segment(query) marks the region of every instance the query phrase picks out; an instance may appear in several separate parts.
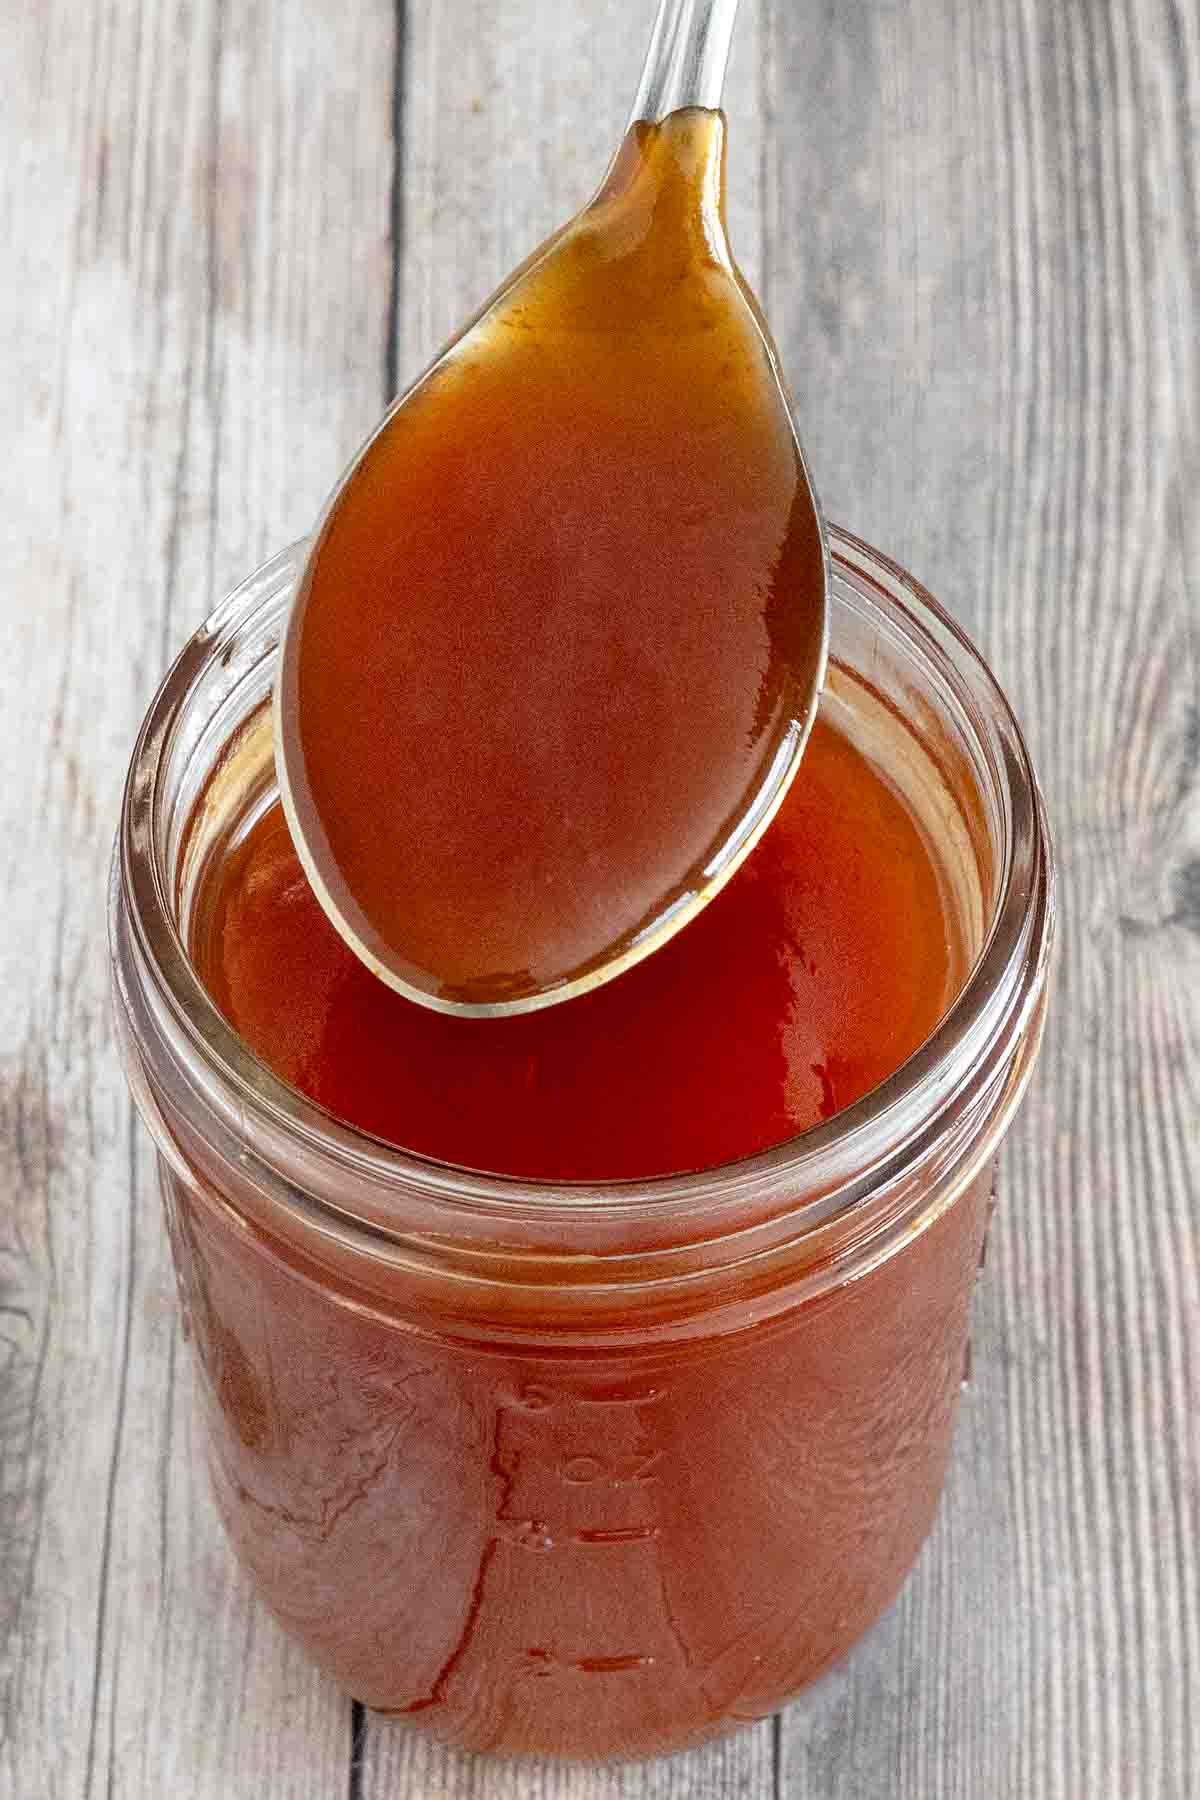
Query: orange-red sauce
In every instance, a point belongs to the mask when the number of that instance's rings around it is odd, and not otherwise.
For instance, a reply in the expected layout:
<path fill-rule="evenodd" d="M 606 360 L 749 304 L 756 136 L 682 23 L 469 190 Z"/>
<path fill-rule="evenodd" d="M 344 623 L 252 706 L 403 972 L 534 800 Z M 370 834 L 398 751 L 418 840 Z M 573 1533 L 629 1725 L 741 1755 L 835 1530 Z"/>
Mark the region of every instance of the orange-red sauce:
<path fill-rule="evenodd" d="M 590 1350 L 541 1341 L 528 1311 L 513 1313 L 503 1280 L 476 1296 L 468 1334 L 452 1278 L 371 1264 L 314 1236 L 311 1255 L 276 1240 L 237 1166 L 216 1170 L 182 1130 L 177 1147 L 196 1175 L 163 1172 L 181 1287 L 205 1380 L 215 1492 L 234 1545 L 269 1606 L 316 1659 L 356 1697 L 474 1749 L 584 1756 L 649 1756 L 768 1712 L 843 1652 L 891 1600 L 931 1522 L 944 1471 L 990 1171 L 872 1272 L 762 1323 L 698 1322 L 691 1340 L 668 1342 L 655 1305 L 613 1291 L 620 1346 Z M 721 896 L 667 948 L 596 993 L 523 1019 L 444 1019 L 382 987 L 346 950 L 308 890 L 276 807 L 213 870 L 196 912 L 193 950 L 205 982 L 245 1040 L 283 1076 L 345 1118 L 401 1144 L 461 1163 L 561 1178 L 633 1175 L 712 1163 L 784 1137 L 852 1100 L 896 1066 L 936 1022 L 958 970 L 931 860 L 903 804 L 842 735 L 819 720 L 798 779 L 763 842 Z M 727 1303 L 747 1277 L 720 1278 Z"/>
<path fill-rule="evenodd" d="M 820 635 L 822 552 L 802 465 L 762 322 L 728 254 L 720 216 L 722 119 L 697 109 L 633 129 L 598 200 L 537 253 L 381 429 L 321 532 L 285 650 L 281 729 L 295 810 L 334 902 L 364 943 L 424 992 L 472 1003 L 501 1003 L 579 976 L 621 952 L 670 904 L 695 892 L 808 706 Z"/>
<path fill-rule="evenodd" d="M 163 1170 L 177 1261 L 209 1399 L 216 1492 L 233 1541 L 271 1608 L 352 1694 L 474 1748 L 606 1756 L 667 1750 L 771 1709 L 845 1649 L 891 1599 L 929 1525 L 944 1469 L 988 1173 L 881 1267 L 762 1324 L 697 1323 L 691 1342 L 668 1341 L 670 1309 L 614 1287 L 621 1348 L 569 1348 L 572 1293 L 554 1302 L 570 1326 L 546 1343 L 500 1278 L 467 1305 L 441 1266 L 358 1265 L 346 1244 L 283 1245 L 235 1166 L 217 1170 L 180 1134 L 196 1179 Z M 719 122 L 711 117 L 632 135 L 597 210 L 502 297 L 483 351 L 452 358 L 376 443 L 324 536 L 299 636 L 300 723 L 313 803 L 354 903 L 450 991 L 487 1000 L 543 985 L 639 928 L 652 896 L 689 888 L 796 709 L 821 564 L 787 418 L 762 404 L 775 373 L 749 301 L 716 238 Z M 346 1121 L 412 1151 L 473 1168 L 562 1181 L 638 1177 L 718 1165 L 791 1137 L 872 1089 L 929 1035 L 962 973 L 931 854 L 897 793 L 828 721 L 817 720 L 801 770 L 765 836 L 723 892 L 669 944 L 603 988 L 533 1015 L 479 1020 L 440 1016 L 384 987 L 337 936 L 307 883 L 278 804 L 212 867 L 194 910 L 191 947 L 202 979 L 244 1041 L 281 1076 Z M 483 1239 L 504 1272 L 503 1224 L 482 1220 Z M 749 1275 L 722 1271 L 723 1301 L 735 1304 Z"/>
<path fill-rule="evenodd" d="M 446 1161 L 515 1174 L 578 1180 L 645 1176 L 717 1164 L 782 1140 L 853 1101 L 898 1066 L 934 1027 L 958 975 L 934 866 L 906 807 L 847 739 L 819 719 L 797 778 L 762 842 L 722 894 L 665 948 L 606 986 L 543 1012 L 475 1021 L 436 1014 L 381 985 L 344 945 L 307 886 L 279 808 L 274 806 L 223 864 L 199 908 L 193 948 L 203 978 L 232 1025 L 276 1072 L 345 1120 L 402 1146 Z"/>

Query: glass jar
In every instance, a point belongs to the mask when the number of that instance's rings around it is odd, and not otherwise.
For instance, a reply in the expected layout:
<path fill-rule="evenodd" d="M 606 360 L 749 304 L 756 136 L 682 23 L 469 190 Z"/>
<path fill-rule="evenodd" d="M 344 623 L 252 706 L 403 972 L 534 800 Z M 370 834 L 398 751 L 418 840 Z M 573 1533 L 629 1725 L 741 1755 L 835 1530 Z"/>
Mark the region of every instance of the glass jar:
<path fill-rule="evenodd" d="M 1054 905 L 1046 822 L 1024 744 L 1002 695 L 973 648 L 928 595 L 878 552 L 835 531 L 831 669 L 824 707 L 902 794 L 932 847 L 968 973 L 957 999 L 927 1043 L 873 1092 L 799 1138 L 703 1174 L 582 1186 L 489 1177 L 418 1158 L 348 1128 L 272 1075 L 229 1028 L 200 985 L 184 947 L 205 862 L 246 831 L 275 796 L 267 699 L 299 551 L 280 554 L 221 605 L 183 651 L 152 705 L 132 759 L 112 876 L 111 935 L 116 1014 L 127 1075 L 156 1147 L 185 1321 L 200 1372 L 215 1493 L 235 1551 L 278 1620 L 359 1700 L 473 1749 L 587 1756 L 642 1756 L 678 1748 L 774 1709 L 843 1652 L 891 1602 L 930 1526 L 942 1484 L 998 1145 L 1027 1082 L 1041 1032 Z"/>

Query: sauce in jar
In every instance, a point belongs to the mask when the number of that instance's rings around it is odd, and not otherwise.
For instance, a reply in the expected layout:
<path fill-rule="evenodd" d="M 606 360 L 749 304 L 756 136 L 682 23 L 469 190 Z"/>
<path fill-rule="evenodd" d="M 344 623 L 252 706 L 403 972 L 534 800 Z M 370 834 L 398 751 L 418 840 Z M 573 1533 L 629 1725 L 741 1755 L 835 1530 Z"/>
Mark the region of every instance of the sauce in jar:
<path fill-rule="evenodd" d="M 215 1486 L 231 1538 L 279 1617 L 356 1697 L 476 1749 L 640 1756 L 699 1739 L 771 1708 L 843 1650 L 891 1598 L 929 1524 L 942 1473 L 990 1175 L 986 1170 L 949 1214 L 866 1283 L 851 1283 L 782 1319 L 697 1342 L 672 1342 L 651 1318 L 636 1350 L 532 1353 L 507 1343 L 519 1322 L 498 1293 L 493 1323 L 460 1342 L 399 1277 L 384 1302 L 254 1230 L 236 1230 L 174 1183 L 175 1250 L 212 1406 Z M 661 952 L 601 990 L 527 1018 L 472 1021 L 439 1017 L 379 984 L 347 950 L 308 890 L 276 802 L 210 861 L 192 913 L 192 950 L 203 979 L 238 1032 L 278 1073 L 357 1126 L 424 1154 L 551 1181 L 643 1176 L 731 1160 L 825 1119 L 889 1073 L 932 1029 L 964 970 L 935 862 L 905 804 L 841 732 L 819 719 L 802 770 L 755 855 L 700 917 Z"/>
<path fill-rule="evenodd" d="M 845 1652 L 893 1600 L 934 1519 L 964 1364 L 969 1299 L 992 1191 L 990 1160 L 931 1225 L 871 1272 L 767 1322 L 677 1342 L 630 1310 L 639 1346 L 587 1351 L 516 1346 L 483 1334 L 464 1341 L 395 1283 L 394 1307 L 249 1230 L 172 1171 L 163 1176 L 177 1269 L 204 1380 L 214 1492 L 230 1539 L 266 1604 L 320 1665 L 357 1699 L 473 1751 L 576 1757 L 645 1757 L 693 1744 L 774 1710 Z"/>
<path fill-rule="evenodd" d="M 322 1666 L 362 1701 L 473 1749 L 582 1756 L 640 1756 L 677 1748 L 771 1711 L 850 1647 L 894 1597 L 931 1523 L 945 1469 L 997 1143 L 1025 1086 L 1040 1035 L 1054 907 L 1049 852 L 1034 779 L 1012 717 L 981 660 L 914 582 L 856 540 L 834 534 L 834 664 L 804 769 L 752 860 L 677 943 L 598 992 L 524 1020 L 441 1021 L 374 987 L 334 940 L 300 879 L 276 811 L 268 696 L 297 559 L 279 556 L 215 613 L 163 684 L 138 743 L 123 809 L 111 913 L 116 1028 L 133 1092 L 155 1142 L 184 1315 L 197 1354 L 215 1492 L 233 1545 L 262 1599 Z M 580 1185 L 577 1177 L 712 1164 L 697 1174 Z M 931 1041 L 871 1091 L 951 1002 Z M 518 1176 L 473 1174 L 434 1155 L 511 1168 Z M 420 1153 L 340 1124 L 323 1105 Z"/>
<path fill-rule="evenodd" d="M 720 1164 L 786 1139 L 858 1098 L 898 1066 L 932 1031 L 963 972 L 934 863 L 904 803 L 842 734 L 818 719 L 801 769 L 763 841 L 728 886 L 678 937 L 613 983 L 542 1013 L 472 1021 L 435 1014 L 384 987 L 357 959 L 330 924 L 306 882 L 277 804 L 215 870 L 197 907 L 191 946 L 202 978 L 229 1021 L 274 1071 L 344 1119 L 409 1150 L 469 1167 L 557 1181 L 634 1179 Z"/>

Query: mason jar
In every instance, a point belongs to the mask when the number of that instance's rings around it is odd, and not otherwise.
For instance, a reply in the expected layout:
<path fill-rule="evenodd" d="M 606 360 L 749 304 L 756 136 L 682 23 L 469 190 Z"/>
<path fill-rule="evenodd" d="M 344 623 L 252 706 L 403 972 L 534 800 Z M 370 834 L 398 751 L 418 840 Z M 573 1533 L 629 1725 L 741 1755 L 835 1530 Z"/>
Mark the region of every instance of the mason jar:
<path fill-rule="evenodd" d="M 200 983 L 186 950 L 197 896 L 212 861 L 240 841 L 276 798 L 269 709 L 277 646 L 303 549 L 279 554 L 222 603 L 187 645 L 152 703 L 133 755 L 113 862 L 110 927 L 116 1017 L 126 1072 L 155 1145 L 183 1315 L 200 1379 L 212 1485 L 233 1548 L 267 1607 L 330 1675 L 361 1702 L 473 1750 L 633 1758 L 676 1749 L 774 1710 L 843 1653 L 892 1601 L 931 1525 L 943 1481 L 966 1346 L 969 1303 L 991 1204 L 996 1150 L 1028 1081 L 1042 1029 L 1054 906 L 1046 821 L 1025 746 L 1005 699 L 975 649 L 928 594 L 876 550 L 834 531 L 830 673 L 822 709 L 903 798 L 929 846 L 965 960 L 962 987 L 930 1038 L 877 1088 L 804 1134 L 738 1161 L 682 1176 L 592 1184 L 512 1179 L 443 1165 L 355 1131 L 273 1075 L 226 1023 Z"/>

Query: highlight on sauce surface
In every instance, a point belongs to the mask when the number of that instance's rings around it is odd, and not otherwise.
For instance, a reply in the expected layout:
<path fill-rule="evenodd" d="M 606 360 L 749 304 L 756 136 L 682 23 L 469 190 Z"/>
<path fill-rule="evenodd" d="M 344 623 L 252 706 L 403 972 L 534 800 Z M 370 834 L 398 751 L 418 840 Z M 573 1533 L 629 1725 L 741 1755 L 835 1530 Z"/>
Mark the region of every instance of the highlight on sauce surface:
<path fill-rule="evenodd" d="M 811 719 L 825 655 L 825 542 L 769 338 L 725 242 L 721 202 L 724 118 L 695 106 L 631 129 L 596 200 L 526 263 L 389 416 L 336 496 L 319 532 L 284 644 L 276 726 L 283 801 L 314 890 L 362 959 L 385 980 L 436 1008 L 484 1012 L 524 1009 L 586 988 L 655 949 L 717 889 L 755 842 L 785 791 Z"/>

